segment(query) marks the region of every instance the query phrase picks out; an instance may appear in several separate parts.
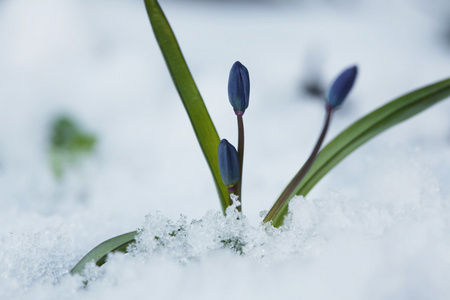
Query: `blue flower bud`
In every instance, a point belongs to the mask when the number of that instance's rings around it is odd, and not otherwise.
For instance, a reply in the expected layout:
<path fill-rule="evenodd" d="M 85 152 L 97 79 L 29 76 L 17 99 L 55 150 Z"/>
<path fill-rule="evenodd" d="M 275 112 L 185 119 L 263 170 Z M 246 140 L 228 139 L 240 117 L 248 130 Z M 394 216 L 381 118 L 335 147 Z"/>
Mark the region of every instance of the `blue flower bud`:
<path fill-rule="evenodd" d="M 327 102 L 327 109 L 332 110 L 341 105 L 349 93 L 355 81 L 357 74 L 357 66 L 352 66 L 343 71 L 335 80 L 332 85 L 328 93 Z"/>
<path fill-rule="evenodd" d="M 243 114 L 247 108 L 249 104 L 249 99 L 250 87 L 249 74 L 247 68 L 238 61 L 236 61 L 233 65 L 230 71 L 228 85 L 228 95 L 230 103 L 234 109 L 237 114 Z"/>
<path fill-rule="evenodd" d="M 226 139 L 222 139 L 218 147 L 218 154 L 219 168 L 223 183 L 229 187 L 234 186 L 238 182 L 240 174 L 240 166 L 237 152 L 234 146 L 229 143 Z"/>

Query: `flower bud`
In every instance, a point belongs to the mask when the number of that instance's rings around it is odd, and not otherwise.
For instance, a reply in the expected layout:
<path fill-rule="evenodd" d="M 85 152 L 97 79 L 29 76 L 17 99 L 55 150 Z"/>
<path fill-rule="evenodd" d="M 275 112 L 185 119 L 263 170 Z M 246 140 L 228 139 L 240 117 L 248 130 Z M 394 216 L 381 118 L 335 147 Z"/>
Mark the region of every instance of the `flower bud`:
<path fill-rule="evenodd" d="M 357 66 L 352 66 L 343 71 L 335 80 L 332 85 L 328 93 L 327 102 L 327 109 L 332 110 L 341 105 L 349 93 L 355 81 L 357 74 Z"/>
<path fill-rule="evenodd" d="M 240 165 L 239 163 L 238 154 L 234 146 L 229 143 L 226 139 L 222 139 L 218 147 L 218 154 L 219 168 L 223 183 L 227 186 L 230 187 L 234 186 L 239 180 Z"/>
<path fill-rule="evenodd" d="M 230 71 L 228 85 L 228 95 L 230 103 L 234 109 L 236 114 L 243 114 L 247 108 L 249 104 L 249 97 L 250 89 L 249 74 L 247 68 L 238 61 L 236 61 L 233 65 Z"/>

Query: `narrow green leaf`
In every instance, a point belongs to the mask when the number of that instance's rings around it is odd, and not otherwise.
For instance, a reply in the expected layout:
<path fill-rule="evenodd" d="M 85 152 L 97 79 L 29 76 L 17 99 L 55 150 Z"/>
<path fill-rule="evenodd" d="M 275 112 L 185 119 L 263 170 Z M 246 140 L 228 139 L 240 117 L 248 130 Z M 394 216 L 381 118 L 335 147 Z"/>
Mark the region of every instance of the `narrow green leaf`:
<path fill-rule="evenodd" d="M 107 240 L 97 246 L 84 256 L 73 268 L 70 272 L 72 275 L 77 274 L 81 274 L 85 267 L 87 263 L 91 262 L 95 262 L 97 266 L 101 266 L 106 262 L 106 258 L 109 253 L 118 251 L 122 252 L 126 252 L 127 246 L 132 243 L 135 242 L 135 238 L 138 233 L 134 231 L 124 234 L 123 234 Z"/>
<path fill-rule="evenodd" d="M 154 33 L 161 50 L 174 83 L 181 99 L 187 112 L 199 143 L 212 173 L 222 206 L 223 212 L 229 205 L 229 195 L 226 186 L 222 185 L 218 164 L 217 150 L 220 139 L 200 94 L 189 70 L 173 32 L 161 8 L 156 0 L 144 0 Z"/>
<path fill-rule="evenodd" d="M 305 177 L 295 189 L 288 201 L 283 204 L 273 218 L 273 226 L 277 227 L 282 225 L 284 217 L 287 213 L 289 200 L 295 195 L 307 195 L 310 190 L 336 165 L 356 149 L 380 133 L 403 121 L 408 119 L 433 105 L 450 96 L 450 78 L 442 81 L 412 92 L 394 100 L 376 110 L 357 121 L 350 126 L 335 138 L 326 146 L 320 152 L 310 170 Z"/>

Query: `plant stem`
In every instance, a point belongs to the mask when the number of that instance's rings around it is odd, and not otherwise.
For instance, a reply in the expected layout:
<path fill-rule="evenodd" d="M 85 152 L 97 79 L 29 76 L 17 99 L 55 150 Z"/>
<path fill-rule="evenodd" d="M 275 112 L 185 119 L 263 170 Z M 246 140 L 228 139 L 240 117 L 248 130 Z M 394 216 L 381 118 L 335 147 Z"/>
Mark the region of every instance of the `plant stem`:
<path fill-rule="evenodd" d="M 312 152 L 308 159 L 302 167 L 288 185 L 279 197 L 266 216 L 263 221 L 264 223 L 269 222 L 275 217 L 282 208 L 287 200 L 290 198 L 295 189 L 308 172 L 316 158 L 322 144 L 326 135 L 330 123 L 331 115 L 333 110 L 327 107 L 326 112 L 326 117 L 324 125 L 322 131 Z"/>
<path fill-rule="evenodd" d="M 240 113 L 235 114 L 237 115 L 238 131 L 238 150 L 237 148 L 240 167 L 240 172 L 239 181 L 236 183 L 235 188 L 235 194 L 239 196 L 239 200 L 241 204 L 238 208 L 237 206 L 238 211 L 242 211 L 242 181 L 243 167 L 244 145 L 244 132 L 243 117 L 243 113 L 238 112 Z"/>

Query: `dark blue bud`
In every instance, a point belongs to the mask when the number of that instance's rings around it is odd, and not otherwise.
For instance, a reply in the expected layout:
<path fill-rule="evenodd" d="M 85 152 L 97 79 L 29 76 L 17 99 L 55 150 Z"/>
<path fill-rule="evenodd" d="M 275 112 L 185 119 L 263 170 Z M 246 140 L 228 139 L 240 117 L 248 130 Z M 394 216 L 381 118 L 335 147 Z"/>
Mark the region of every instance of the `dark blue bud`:
<path fill-rule="evenodd" d="M 218 154 L 219 168 L 223 183 L 229 187 L 234 186 L 238 182 L 239 178 L 240 166 L 237 152 L 234 146 L 229 143 L 226 139 L 222 139 L 218 147 Z"/>
<path fill-rule="evenodd" d="M 236 61 L 233 65 L 230 71 L 228 85 L 228 95 L 230 103 L 234 109 L 237 114 L 243 114 L 247 108 L 249 104 L 250 83 L 249 78 L 249 74 L 247 68 L 238 61 Z"/>
<path fill-rule="evenodd" d="M 357 66 L 352 66 L 343 71 L 335 80 L 332 85 L 328 93 L 327 102 L 327 109 L 332 110 L 341 105 L 349 93 L 355 81 L 357 74 Z"/>

